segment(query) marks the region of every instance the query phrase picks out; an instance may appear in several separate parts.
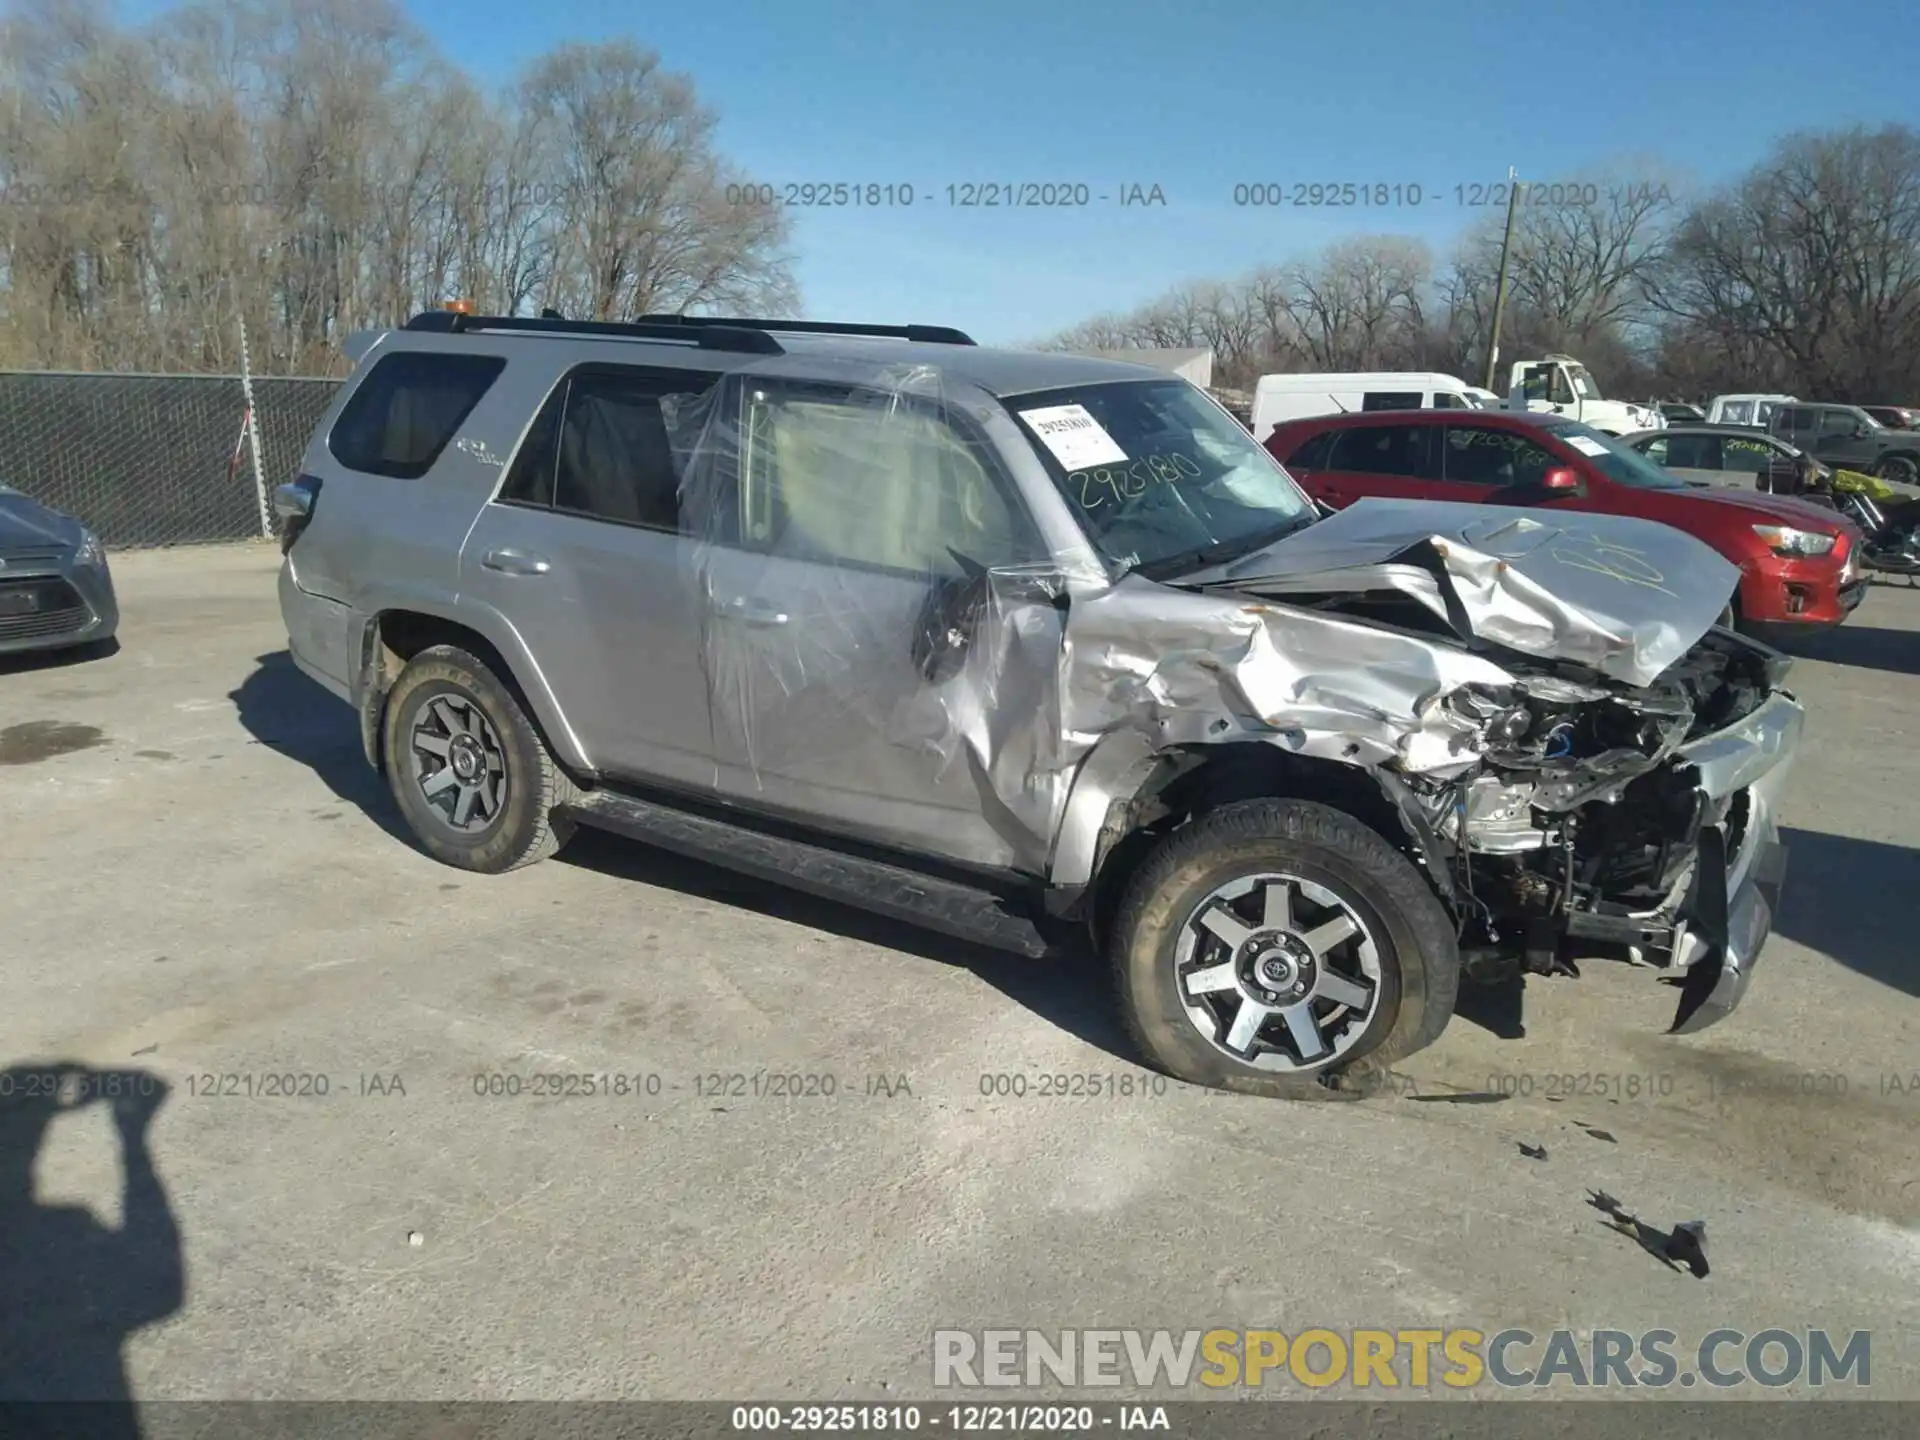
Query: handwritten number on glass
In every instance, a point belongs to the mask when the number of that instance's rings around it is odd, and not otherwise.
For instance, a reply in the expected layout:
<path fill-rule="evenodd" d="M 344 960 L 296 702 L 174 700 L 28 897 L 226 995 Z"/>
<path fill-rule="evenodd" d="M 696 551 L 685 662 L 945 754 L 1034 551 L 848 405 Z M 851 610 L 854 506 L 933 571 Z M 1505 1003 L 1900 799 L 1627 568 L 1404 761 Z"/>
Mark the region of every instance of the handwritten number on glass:
<path fill-rule="evenodd" d="M 1143 456 L 1124 466 L 1095 467 L 1070 473 L 1067 478 L 1068 487 L 1083 511 L 1091 512 L 1111 502 L 1122 503 L 1140 498 L 1155 484 L 1168 485 L 1201 477 L 1201 467 L 1187 455 L 1172 453 Z"/>

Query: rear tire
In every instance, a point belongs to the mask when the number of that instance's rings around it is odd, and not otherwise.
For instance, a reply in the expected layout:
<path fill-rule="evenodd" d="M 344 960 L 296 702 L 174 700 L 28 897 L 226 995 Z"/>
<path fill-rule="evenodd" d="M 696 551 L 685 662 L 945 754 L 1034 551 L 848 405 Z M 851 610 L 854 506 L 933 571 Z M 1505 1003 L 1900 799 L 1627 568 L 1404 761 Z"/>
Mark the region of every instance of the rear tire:
<path fill-rule="evenodd" d="M 446 865 L 480 873 L 502 873 L 553 855 L 572 836 L 572 822 L 554 813 L 577 793 L 513 692 L 483 661 L 456 646 L 440 645 L 421 651 L 405 668 L 386 699 L 382 744 L 388 785 L 423 850 Z"/>
<path fill-rule="evenodd" d="M 1912 458 L 1901 454 L 1884 458 L 1876 467 L 1874 472 L 1877 477 L 1887 481 L 1911 485 L 1920 484 L 1920 465 Z"/>
<path fill-rule="evenodd" d="M 1323 804 L 1262 798 L 1224 806 L 1189 823 L 1159 843 L 1128 882 L 1110 946 L 1123 1019 L 1148 1061 L 1173 1077 L 1213 1088 L 1278 1098 L 1347 1098 L 1364 1090 L 1367 1076 L 1433 1043 L 1453 1013 L 1461 970 L 1454 925 L 1428 883 L 1407 857 L 1351 815 Z"/>

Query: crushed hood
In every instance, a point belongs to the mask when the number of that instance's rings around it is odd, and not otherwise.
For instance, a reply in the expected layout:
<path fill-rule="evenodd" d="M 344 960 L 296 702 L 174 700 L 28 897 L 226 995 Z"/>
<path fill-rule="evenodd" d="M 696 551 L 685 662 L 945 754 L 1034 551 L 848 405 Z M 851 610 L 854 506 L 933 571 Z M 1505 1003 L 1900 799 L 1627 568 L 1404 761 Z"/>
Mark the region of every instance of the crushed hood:
<path fill-rule="evenodd" d="M 1705 543 L 1661 523 L 1619 516 L 1415 500 L 1365 499 L 1260 551 L 1182 579 L 1182 584 L 1242 591 L 1264 597 L 1395 591 L 1422 603 L 1464 640 L 1493 643 L 1531 656 L 1577 662 L 1630 685 L 1646 686 L 1688 651 L 1722 616 L 1741 572 Z"/>

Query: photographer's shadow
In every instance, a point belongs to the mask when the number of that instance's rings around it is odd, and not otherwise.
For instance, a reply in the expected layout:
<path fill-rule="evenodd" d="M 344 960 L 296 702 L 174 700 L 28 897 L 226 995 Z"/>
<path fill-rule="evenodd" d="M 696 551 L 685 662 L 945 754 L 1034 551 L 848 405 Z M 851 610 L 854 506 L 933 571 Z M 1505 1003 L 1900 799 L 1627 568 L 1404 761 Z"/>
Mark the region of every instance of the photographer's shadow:
<path fill-rule="evenodd" d="M 173 1315 L 183 1304 L 184 1269 L 178 1228 L 147 1146 L 150 1124 L 166 1098 L 167 1084 L 158 1076 L 142 1070 L 97 1071 L 83 1065 L 53 1063 L 0 1069 L 0 1298 L 0 1402 L 97 1402 L 58 1420 L 38 1405 L 30 1414 L 68 1434 L 139 1436 L 139 1428 L 123 1359 L 123 1344 L 134 1331 Z M 119 1140 L 123 1177 L 121 1225 L 107 1227 L 86 1206 L 41 1204 L 34 1194 L 34 1164 L 54 1118 L 93 1103 L 109 1108 Z"/>

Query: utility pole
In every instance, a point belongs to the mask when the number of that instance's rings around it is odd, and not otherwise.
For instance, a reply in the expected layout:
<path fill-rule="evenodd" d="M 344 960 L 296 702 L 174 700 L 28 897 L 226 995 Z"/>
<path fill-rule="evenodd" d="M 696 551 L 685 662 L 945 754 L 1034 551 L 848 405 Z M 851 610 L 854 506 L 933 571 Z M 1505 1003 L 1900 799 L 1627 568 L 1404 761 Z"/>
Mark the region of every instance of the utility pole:
<path fill-rule="evenodd" d="M 1508 391 L 1496 385 L 1501 330 L 1508 285 L 1509 256 L 1516 214 L 1523 185 L 1517 179 L 1516 172 L 1511 166 L 1509 172 L 1510 193 L 1498 269 L 1496 292 L 1488 350 L 1484 388 L 1495 393 L 1504 402 Z"/>

